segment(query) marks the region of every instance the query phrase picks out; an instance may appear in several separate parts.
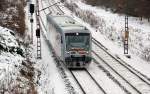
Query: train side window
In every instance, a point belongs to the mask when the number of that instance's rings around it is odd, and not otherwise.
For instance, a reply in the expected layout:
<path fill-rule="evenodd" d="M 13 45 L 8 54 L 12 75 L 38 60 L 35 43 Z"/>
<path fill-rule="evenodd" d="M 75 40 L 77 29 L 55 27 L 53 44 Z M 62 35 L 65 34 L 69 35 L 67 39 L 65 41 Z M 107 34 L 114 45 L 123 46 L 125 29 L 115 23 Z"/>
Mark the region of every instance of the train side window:
<path fill-rule="evenodd" d="M 63 43 L 63 40 L 61 35 L 61 43 Z"/>

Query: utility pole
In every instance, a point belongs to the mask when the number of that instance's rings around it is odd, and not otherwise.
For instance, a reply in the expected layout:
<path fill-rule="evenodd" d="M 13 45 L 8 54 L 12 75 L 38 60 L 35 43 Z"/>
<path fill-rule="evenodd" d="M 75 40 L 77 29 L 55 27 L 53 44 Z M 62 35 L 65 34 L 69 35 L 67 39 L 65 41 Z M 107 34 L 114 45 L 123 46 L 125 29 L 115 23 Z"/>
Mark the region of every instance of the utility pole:
<path fill-rule="evenodd" d="M 36 33 L 37 41 L 37 59 L 41 59 L 41 42 L 40 33 L 40 29 L 38 29 L 40 28 L 36 29 Z"/>
<path fill-rule="evenodd" d="M 41 44 L 40 33 L 42 29 L 41 30 L 40 21 L 40 17 L 39 4 L 38 0 L 36 0 L 36 17 L 37 27 L 36 31 L 37 43 L 37 59 L 41 59 L 42 58 L 41 53 Z"/>
<path fill-rule="evenodd" d="M 124 42 L 124 54 L 128 54 L 128 42 L 129 34 L 128 21 L 128 16 L 125 16 L 125 31 L 124 35 L 125 33 Z"/>
<path fill-rule="evenodd" d="M 129 33 L 128 20 L 128 13 L 129 15 L 128 11 L 129 13 L 128 6 L 128 0 L 127 0 L 126 5 L 125 14 L 126 12 L 125 19 L 125 27 L 124 40 L 124 54 L 129 58 L 130 58 L 129 51 L 128 53 L 129 48 L 128 45 L 129 47 L 128 42 L 129 44 L 128 38 L 129 40 Z"/>

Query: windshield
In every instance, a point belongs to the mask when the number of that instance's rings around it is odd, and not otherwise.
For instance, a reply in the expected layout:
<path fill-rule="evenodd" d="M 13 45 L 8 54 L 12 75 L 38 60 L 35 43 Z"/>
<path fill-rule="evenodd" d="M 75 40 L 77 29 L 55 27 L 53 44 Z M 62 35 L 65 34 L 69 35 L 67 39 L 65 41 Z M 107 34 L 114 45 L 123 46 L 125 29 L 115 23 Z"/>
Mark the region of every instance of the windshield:
<path fill-rule="evenodd" d="M 66 39 L 66 49 L 69 50 L 73 48 L 81 48 L 85 50 L 89 50 L 90 46 L 89 47 L 90 43 L 90 34 L 88 33 L 67 33 L 65 37 Z"/>

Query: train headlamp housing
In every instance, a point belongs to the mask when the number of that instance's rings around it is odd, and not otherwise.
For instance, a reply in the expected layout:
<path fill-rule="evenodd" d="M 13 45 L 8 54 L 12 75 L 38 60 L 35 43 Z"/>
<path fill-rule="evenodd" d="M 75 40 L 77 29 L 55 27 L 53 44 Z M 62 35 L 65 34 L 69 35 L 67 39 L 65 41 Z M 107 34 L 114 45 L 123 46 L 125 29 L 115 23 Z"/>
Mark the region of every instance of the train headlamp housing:
<path fill-rule="evenodd" d="M 79 34 L 77 31 L 76 35 L 78 36 Z"/>

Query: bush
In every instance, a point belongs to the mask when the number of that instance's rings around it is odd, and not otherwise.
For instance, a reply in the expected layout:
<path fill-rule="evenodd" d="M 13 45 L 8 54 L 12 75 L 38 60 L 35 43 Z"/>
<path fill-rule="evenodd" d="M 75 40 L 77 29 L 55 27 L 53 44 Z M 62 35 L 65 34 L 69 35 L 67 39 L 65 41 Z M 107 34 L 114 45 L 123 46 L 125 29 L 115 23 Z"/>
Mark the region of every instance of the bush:
<path fill-rule="evenodd" d="M 150 61 L 150 47 L 145 48 L 142 52 L 142 58 L 145 60 Z"/>
<path fill-rule="evenodd" d="M 149 18 L 150 16 L 150 9 L 149 4 L 150 6 L 150 0 L 84 0 L 89 4 L 90 4 L 94 6 L 103 6 L 107 8 L 111 8 L 113 11 L 114 12 L 124 13 L 132 16 L 140 17 L 144 17 Z"/>
<path fill-rule="evenodd" d="M 91 24 L 91 26 L 96 27 L 97 27 L 97 24 L 99 24 L 99 18 L 96 18 L 94 14 L 90 11 L 86 10 L 81 10 L 77 8 L 79 7 L 75 4 L 73 3 L 69 4 L 66 4 L 67 7 L 72 11 L 80 18 L 86 22 Z"/>
<path fill-rule="evenodd" d="M 18 1 L 14 0 L 0 0 L 0 16 L 1 14 L 0 21 L 1 19 L 0 24 L 2 26 L 8 28 L 14 31 L 17 31 L 19 35 L 24 35 L 25 29 L 25 15 L 24 11 L 25 1 L 23 0 L 19 1 L 19 0 Z"/>
<path fill-rule="evenodd" d="M 18 53 L 16 54 L 21 54 L 19 55 L 23 56 L 23 50 L 22 49 L 18 47 L 16 52 Z"/>

